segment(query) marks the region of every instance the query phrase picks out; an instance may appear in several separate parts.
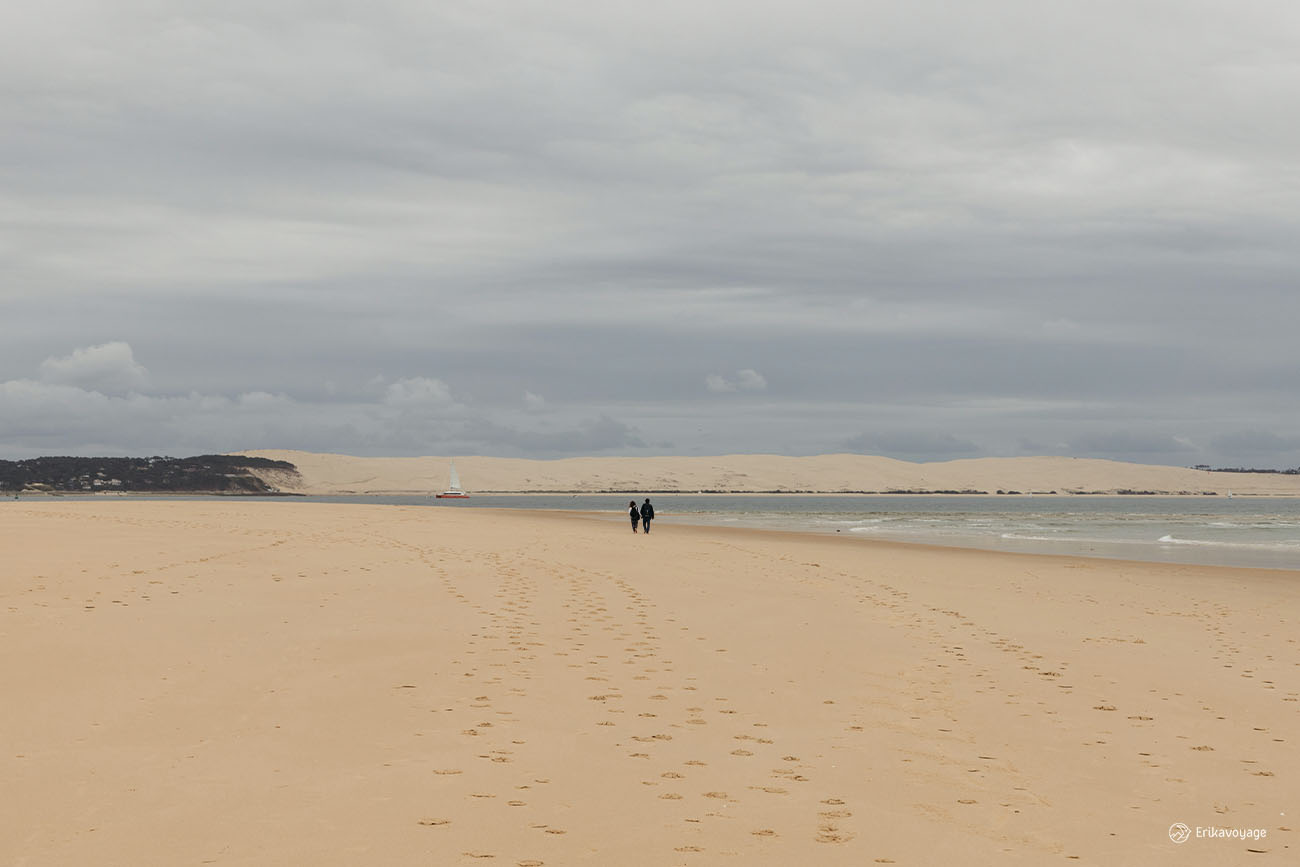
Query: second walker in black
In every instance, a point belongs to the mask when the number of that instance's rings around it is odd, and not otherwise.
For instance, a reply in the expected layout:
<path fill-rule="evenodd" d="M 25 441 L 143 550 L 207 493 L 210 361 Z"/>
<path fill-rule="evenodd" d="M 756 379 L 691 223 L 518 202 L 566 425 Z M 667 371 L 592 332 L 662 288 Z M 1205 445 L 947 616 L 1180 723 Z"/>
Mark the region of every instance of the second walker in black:
<path fill-rule="evenodd" d="M 654 517 L 654 509 L 647 497 L 640 508 L 640 515 L 644 533 L 648 534 L 650 531 L 650 524 Z"/>

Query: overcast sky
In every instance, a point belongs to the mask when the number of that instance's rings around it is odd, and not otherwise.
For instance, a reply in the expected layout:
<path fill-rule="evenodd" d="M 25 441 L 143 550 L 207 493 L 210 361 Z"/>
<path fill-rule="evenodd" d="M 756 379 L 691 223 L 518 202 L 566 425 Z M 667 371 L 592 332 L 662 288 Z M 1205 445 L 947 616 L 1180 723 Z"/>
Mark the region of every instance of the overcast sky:
<path fill-rule="evenodd" d="M 0 6 L 0 458 L 58 454 L 190 454 L 264 447 L 373 455 L 466 454 L 521 456 L 864 452 L 918 461 L 1050 453 L 1182 465 L 1300 466 L 1300 4 L 1278 0 L 879 2 L 622 2 L 221 0 L 8 0 Z"/>

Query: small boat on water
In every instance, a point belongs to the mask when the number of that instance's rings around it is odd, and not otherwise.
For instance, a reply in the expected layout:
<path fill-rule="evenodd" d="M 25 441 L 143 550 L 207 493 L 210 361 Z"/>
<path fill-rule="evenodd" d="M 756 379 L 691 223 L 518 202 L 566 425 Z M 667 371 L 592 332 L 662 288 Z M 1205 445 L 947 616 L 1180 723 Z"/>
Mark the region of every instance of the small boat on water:
<path fill-rule="evenodd" d="M 461 488 L 460 481 L 453 461 L 450 466 L 449 481 L 449 485 L 447 490 L 434 496 L 437 498 L 470 498 L 469 494 Z"/>

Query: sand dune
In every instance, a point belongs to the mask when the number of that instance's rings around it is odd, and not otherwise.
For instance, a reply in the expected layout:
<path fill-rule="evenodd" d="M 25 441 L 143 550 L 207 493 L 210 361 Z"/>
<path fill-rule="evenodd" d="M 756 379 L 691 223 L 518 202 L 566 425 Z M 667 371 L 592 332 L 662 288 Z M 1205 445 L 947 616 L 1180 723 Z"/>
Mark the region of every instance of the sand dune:
<path fill-rule="evenodd" d="M 469 456 L 453 457 L 463 484 L 467 490 L 481 492 L 592 491 L 806 491 L 810 492 L 975 491 L 992 494 L 998 491 L 1080 493 L 1135 491 L 1181 494 L 1300 496 L 1300 475 L 1215 473 L 1184 468 L 1058 457 L 989 458 L 933 463 L 912 463 L 881 457 L 841 454 L 804 457 L 765 455 L 735 455 L 711 457 L 587 457 L 547 461 Z M 242 453 L 288 461 L 298 466 L 300 478 L 277 473 L 260 474 L 285 491 L 310 494 L 432 493 L 446 488 L 450 457 L 370 458 L 280 450 L 256 450 Z"/>
<path fill-rule="evenodd" d="M 620 517 L 287 502 L 0 502 L 6 561 L 0 591 L 0 769 L 7 803 L 0 813 L 0 863 L 24 865 L 758 865 L 997 864 L 1202 865 L 1295 863 L 1298 781 L 1295 625 L 1300 609 L 1297 575 L 932 549 L 826 537 L 673 525 L 633 537 Z M 1176 824 L 1263 831 L 1262 839 L 1169 839 Z"/>

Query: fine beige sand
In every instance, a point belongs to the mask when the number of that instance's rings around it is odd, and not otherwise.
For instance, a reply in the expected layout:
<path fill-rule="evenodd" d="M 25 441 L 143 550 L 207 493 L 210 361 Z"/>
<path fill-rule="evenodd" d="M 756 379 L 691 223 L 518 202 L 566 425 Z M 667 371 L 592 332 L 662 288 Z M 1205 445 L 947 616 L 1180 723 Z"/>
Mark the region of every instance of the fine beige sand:
<path fill-rule="evenodd" d="M 1200 568 L 948 550 L 836 538 L 655 523 L 654 534 L 633 536 L 622 517 L 259 501 L 1 502 L 0 664 L 0 863 L 16 865 L 449 865 L 1297 864 L 1300 573 Z M 1174 824 L 1266 830 L 1263 840 L 1169 839 Z"/>
<path fill-rule="evenodd" d="M 450 461 L 454 460 L 464 488 L 479 492 L 598 491 L 860 492 L 951 491 L 1087 494 L 1133 491 L 1166 494 L 1300 496 L 1300 475 L 1220 473 L 1181 468 L 1062 457 L 985 458 L 934 463 L 912 463 L 881 457 L 847 454 L 794 457 L 771 455 L 734 455 L 710 457 L 585 457 L 549 461 L 471 456 L 465 457 L 370 458 L 280 450 L 259 450 L 240 453 L 291 462 L 299 469 L 297 475 L 273 471 L 258 473 L 286 492 L 313 494 L 434 493 L 447 488 Z"/>

